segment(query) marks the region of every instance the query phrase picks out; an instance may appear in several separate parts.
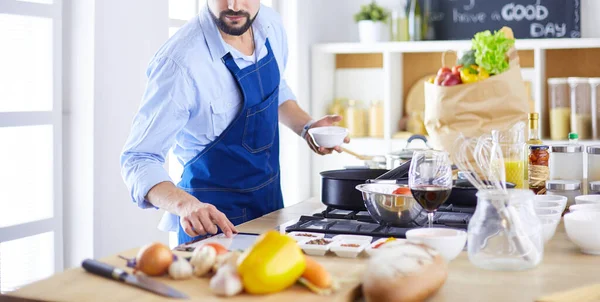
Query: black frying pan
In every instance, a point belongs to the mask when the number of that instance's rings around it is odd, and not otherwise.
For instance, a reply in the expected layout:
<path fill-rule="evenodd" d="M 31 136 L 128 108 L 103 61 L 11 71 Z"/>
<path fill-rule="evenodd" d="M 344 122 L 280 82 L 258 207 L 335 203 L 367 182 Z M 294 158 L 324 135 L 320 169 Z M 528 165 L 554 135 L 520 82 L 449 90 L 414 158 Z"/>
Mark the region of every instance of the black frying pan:
<path fill-rule="evenodd" d="M 356 186 L 374 180 L 395 180 L 396 182 L 407 180 L 408 171 L 410 166 L 410 161 L 408 161 L 393 170 L 377 169 L 348 169 L 328 171 L 321 172 L 322 180 L 322 195 L 321 197 L 323 204 L 337 209 L 357 211 L 358 210 L 366 210 L 361 192 L 356 189 Z"/>
<path fill-rule="evenodd" d="M 354 188 L 360 184 L 364 184 L 367 180 L 376 178 L 389 171 L 384 169 L 345 169 L 341 170 L 324 171 L 320 173 L 322 177 L 321 197 L 322 203 L 335 209 L 350 210 L 366 210 L 362 196 L 362 193 Z"/>

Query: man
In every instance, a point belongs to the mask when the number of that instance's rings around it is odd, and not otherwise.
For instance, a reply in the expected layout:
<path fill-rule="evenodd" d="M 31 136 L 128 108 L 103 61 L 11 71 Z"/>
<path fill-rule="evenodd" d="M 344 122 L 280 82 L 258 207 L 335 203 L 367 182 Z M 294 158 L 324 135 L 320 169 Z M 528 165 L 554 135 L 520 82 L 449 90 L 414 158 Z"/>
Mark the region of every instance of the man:
<path fill-rule="evenodd" d="M 328 154 L 335 150 L 340 152 L 339 146 L 332 149 L 318 148 L 306 131 L 312 127 L 329 126 L 342 119 L 338 116 L 328 116 L 313 122 L 310 116 L 297 105 L 294 95 L 283 78 L 287 56 L 286 35 L 279 16 L 271 9 L 260 5 L 260 0 L 208 0 L 207 5 L 198 16 L 183 27 L 159 50 L 149 65 L 147 73 L 149 80 L 140 109 L 134 119 L 131 132 L 121 157 L 122 174 L 134 201 L 142 208 L 161 208 L 167 212 L 159 227 L 163 230 L 177 231 L 180 244 L 207 234 L 215 234 L 219 229 L 228 236 L 237 231 L 234 226 L 283 207 L 280 185 L 278 120 L 305 139 L 312 150 L 320 154 Z M 171 181 L 163 167 L 165 155 L 174 144 L 174 153 L 185 167 L 178 188 Z"/>

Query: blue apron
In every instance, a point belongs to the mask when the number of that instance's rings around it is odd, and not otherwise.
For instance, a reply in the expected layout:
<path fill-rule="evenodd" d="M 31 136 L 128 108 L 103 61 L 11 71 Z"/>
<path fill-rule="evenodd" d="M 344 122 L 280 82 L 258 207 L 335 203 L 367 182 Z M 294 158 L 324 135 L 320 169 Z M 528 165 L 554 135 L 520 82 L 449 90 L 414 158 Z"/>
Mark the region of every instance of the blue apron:
<path fill-rule="evenodd" d="M 220 211 L 235 225 L 254 219 L 283 207 L 283 200 L 280 185 L 278 113 L 278 101 L 280 77 L 279 68 L 268 39 L 265 45 L 269 53 L 255 64 L 240 70 L 229 52 L 222 60 L 237 82 L 243 97 L 243 106 L 238 115 L 222 134 L 185 165 L 179 187 L 196 197 L 202 202 L 212 204 Z M 178 240 L 180 244 L 202 238 L 187 236 L 179 223 Z"/>

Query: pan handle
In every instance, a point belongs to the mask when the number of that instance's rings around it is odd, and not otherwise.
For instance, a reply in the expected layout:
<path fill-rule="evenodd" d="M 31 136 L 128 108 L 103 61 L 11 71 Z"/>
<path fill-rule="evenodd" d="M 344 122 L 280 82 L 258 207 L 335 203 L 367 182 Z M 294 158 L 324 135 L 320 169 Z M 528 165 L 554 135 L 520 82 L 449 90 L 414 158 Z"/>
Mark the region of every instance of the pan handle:
<path fill-rule="evenodd" d="M 402 184 L 404 185 L 403 181 L 407 180 L 405 179 L 370 179 L 365 182 L 367 183 L 386 184 Z"/>
<path fill-rule="evenodd" d="M 410 159 L 403 163 L 399 166 L 392 170 L 391 170 L 376 178 L 378 180 L 383 180 L 388 179 L 395 180 L 407 177 L 409 172 L 411 160 Z"/>

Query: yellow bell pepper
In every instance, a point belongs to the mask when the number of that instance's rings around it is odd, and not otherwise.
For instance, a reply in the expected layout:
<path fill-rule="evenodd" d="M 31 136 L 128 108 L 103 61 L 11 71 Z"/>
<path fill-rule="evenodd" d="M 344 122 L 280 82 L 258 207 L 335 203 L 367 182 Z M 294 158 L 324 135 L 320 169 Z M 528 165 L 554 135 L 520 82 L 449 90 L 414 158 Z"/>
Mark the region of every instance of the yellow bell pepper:
<path fill-rule="evenodd" d="M 461 81 L 464 83 L 472 83 L 484 80 L 485 79 L 489 78 L 489 74 L 485 69 L 475 65 L 470 65 L 472 66 L 461 68 L 460 72 Z"/>
<path fill-rule="evenodd" d="M 245 291 L 251 294 L 267 294 L 282 291 L 295 283 L 303 273 L 306 267 L 305 257 L 295 240 L 292 237 L 280 234 L 276 231 L 268 231 L 259 237 L 252 247 L 245 250 L 238 260 L 238 265 L 237 269 L 242 281 Z"/>

